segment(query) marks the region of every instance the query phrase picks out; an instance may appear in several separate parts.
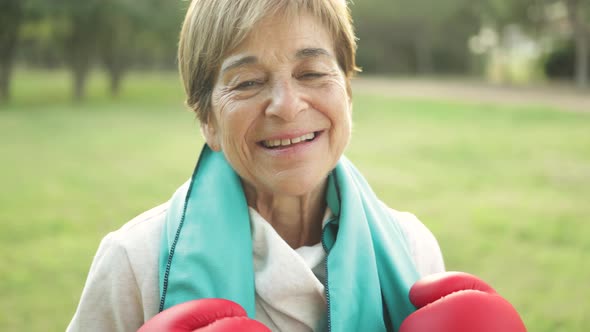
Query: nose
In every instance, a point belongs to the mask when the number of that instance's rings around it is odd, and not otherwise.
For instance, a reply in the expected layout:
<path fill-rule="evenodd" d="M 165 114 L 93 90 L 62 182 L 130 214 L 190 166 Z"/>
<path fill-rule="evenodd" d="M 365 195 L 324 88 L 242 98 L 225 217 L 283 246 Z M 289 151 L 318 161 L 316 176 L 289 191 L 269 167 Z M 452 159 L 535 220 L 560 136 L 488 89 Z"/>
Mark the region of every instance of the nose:
<path fill-rule="evenodd" d="M 307 107 L 297 86 L 289 80 L 283 80 L 274 84 L 271 90 L 270 98 L 270 102 L 266 110 L 266 114 L 270 116 L 276 116 L 286 121 L 290 121 L 295 119 L 299 113 Z"/>

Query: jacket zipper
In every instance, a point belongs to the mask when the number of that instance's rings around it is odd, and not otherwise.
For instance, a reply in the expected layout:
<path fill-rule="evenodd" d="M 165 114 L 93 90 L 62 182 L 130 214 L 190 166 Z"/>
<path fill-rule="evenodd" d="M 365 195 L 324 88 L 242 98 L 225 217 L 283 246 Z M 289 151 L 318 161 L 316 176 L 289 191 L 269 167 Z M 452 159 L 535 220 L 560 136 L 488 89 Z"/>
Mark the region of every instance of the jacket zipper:
<path fill-rule="evenodd" d="M 325 267 L 324 265 L 325 273 L 325 292 L 327 304 L 327 332 L 331 332 L 332 328 L 331 325 L 331 317 L 330 294 L 329 288 L 328 265 L 328 260 L 329 250 L 326 245 L 324 239 L 324 234 L 327 226 L 331 224 L 332 220 L 330 220 L 325 226 L 322 231 L 322 244 L 323 248 L 326 253 L 326 255 L 324 259 Z"/>

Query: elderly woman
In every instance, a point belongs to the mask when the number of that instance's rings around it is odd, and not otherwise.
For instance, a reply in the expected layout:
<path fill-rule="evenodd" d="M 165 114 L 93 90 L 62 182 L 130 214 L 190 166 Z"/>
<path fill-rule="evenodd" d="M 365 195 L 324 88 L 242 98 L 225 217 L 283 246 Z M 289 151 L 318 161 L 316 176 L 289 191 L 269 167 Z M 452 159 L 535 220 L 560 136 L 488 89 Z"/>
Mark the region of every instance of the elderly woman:
<path fill-rule="evenodd" d="M 435 238 L 415 216 L 390 209 L 377 198 L 363 177 L 343 155 L 351 135 L 352 99 L 350 81 L 355 71 L 355 39 L 347 6 L 343 0 L 192 0 L 180 37 L 179 65 L 189 105 L 198 115 L 206 142 L 191 179 L 177 190 L 170 201 L 145 213 L 104 238 L 94 259 L 80 303 L 68 331 L 171 331 L 398 331 L 426 331 L 487 330 L 454 318 L 458 312 L 469 314 L 472 308 L 485 307 L 485 314 L 475 312 L 473 318 L 491 331 L 521 331 L 505 327 L 523 325 L 514 310 L 479 279 L 465 274 L 439 274 L 415 284 L 420 278 L 444 271 L 443 259 Z M 451 293 L 463 295 L 456 301 L 440 298 Z M 495 322 L 509 320 L 513 325 L 498 326 Z M 430 303 L 430 310 L 415 310 Z M 451 317 L 445 324 L 440 317 Z"/>

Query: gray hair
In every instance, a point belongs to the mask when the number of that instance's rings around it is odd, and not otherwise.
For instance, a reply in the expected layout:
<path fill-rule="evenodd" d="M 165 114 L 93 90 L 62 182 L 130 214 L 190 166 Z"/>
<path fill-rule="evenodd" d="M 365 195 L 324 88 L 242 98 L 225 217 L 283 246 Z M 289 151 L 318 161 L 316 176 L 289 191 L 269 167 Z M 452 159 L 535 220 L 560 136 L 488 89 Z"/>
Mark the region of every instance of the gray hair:
<path fill-rule="evenodd" d="M 189 7 L 181 30 L 178 53 L 179 69 L 186 95 L 186 103 L 197 115 L 201 123 L 206 123 L 211 105 L 212 92 L 222 60 L 227 54 L 244 40 L 255 24 L 265 17 L 280 14 L 295 16 L 304 12 L 313 15 L 327 28 L 332 37 L 338 63 L 346 78 L 348 94 L 351 95 L 350 80 L 358 70 L 355 62 L 356 44 L 350 13 L 345 0 L 193 0 Z"/>

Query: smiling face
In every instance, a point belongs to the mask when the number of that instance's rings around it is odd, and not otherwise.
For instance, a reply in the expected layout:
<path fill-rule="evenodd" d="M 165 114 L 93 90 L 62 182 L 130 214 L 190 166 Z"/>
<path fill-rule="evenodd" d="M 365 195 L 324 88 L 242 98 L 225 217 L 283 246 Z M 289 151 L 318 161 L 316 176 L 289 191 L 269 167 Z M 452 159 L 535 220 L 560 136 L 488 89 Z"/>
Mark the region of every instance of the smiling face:
<path fill-rule="evenodd" d="M 252 191 L 278 195 L 300 196 L 322 189 L 329 172 L 335 167 L 349 140 L 351 128 L 351 102 L 347 90 L 346 78 L 338 65 L 334 50 L 334 42 L 325 28 L 312 16 L 304 14 L 294 18 L 276 16 L 259 22 L 244 41 L 225 58 L 221 65 L 212 94 L 212 110 L 206 123 L 201 125 L 208 144 L 214 150 L 223 152 L 226 158 L 245 184 L 247 193 Z"/>

